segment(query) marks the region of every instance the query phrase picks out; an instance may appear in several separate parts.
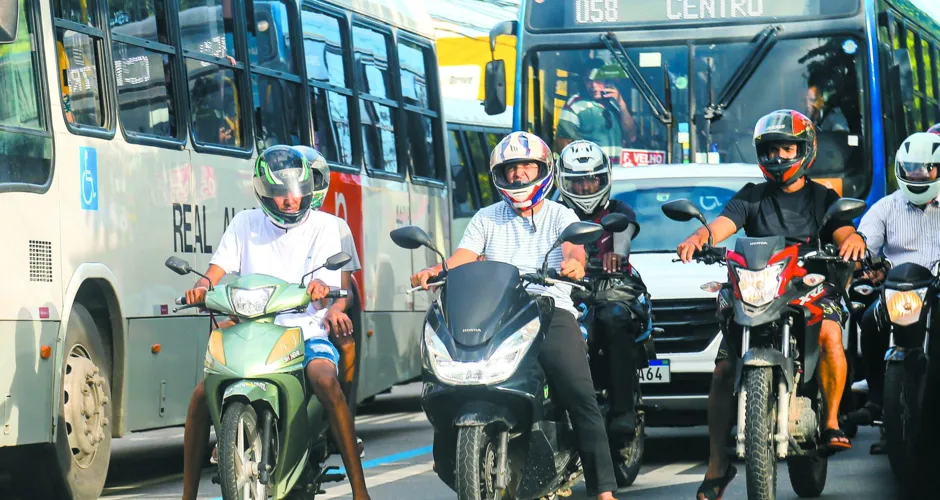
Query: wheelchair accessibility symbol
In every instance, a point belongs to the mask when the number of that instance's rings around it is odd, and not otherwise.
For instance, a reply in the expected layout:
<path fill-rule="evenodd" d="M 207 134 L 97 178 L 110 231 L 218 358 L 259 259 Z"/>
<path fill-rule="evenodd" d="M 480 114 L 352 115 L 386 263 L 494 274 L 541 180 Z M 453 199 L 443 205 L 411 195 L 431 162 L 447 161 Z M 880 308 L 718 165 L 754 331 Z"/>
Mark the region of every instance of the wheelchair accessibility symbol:
<path fill-rule="evenodd" d="M 98 210 L 98 189 L 97 166 L 97 158 L 96 149 L 88 147 L 81 147 L 79 151 L 80 157 L 80 187 L 81 205 L 83 210 Z"/>
<path fill-rule="evenodd" d="M 700 196 L 699 200 L 699 204 L 704 210 L 709 211 L 714 210 L 721 205 L 719 198 L 715 196 Z"/>

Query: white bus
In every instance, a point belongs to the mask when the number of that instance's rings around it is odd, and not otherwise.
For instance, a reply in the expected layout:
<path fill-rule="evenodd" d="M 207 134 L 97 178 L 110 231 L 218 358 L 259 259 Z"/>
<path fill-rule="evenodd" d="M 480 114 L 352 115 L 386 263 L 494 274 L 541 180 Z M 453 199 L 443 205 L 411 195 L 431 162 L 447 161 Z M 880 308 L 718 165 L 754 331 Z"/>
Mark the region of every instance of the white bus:
<path fill-rule="evenodd" d="M 39 489 L 32 498 L 98 498 L 107 474 L 112 438 L 132 432 L 183 424 L 190 394 L 201 375 L 209 322 L 195 313 L 173 313 L 172 301 L 194 282 L 162 266 L 172 254 L 203 270 L 235 212 L 256 207 L 249 174 L 259 148 L 275 143 L 312 144 L 327 156 L 333 170 L 330 196 L 325 208 L 349 221 L 363 268 L 356 276 L 359 314 L 355 314 L 359 355 L 358 401 L 420 375 L 418 334 L 428 302 L 425 294 L 405 295 L 409 275 L 434 261 L 432 253 L 402 250 L 391 243 L 388 231 L 409 223 L 423 227 L 442 251 L 449 251 L 450 204 L 443 123 L 431 19 L 415 2 L 404 0 L 303 1 L 283 0 L 0 0 L 0 171 L 0 193 L 3 277 L 0 293 L 0 469 Z"/>

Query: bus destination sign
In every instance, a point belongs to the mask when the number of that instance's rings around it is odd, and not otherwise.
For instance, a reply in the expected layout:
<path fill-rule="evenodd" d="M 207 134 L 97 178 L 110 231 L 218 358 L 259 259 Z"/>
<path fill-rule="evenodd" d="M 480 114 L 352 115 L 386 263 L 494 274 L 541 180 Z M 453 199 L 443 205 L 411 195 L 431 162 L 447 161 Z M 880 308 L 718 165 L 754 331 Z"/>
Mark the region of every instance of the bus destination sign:
<path fill-rule="evenodd" d="M 860 0 L 533 0 L 529 5 L 529 26 L 534 29 L 556 29 L 603 28 L 700 24 L 723 24 L 747 22 L 770 22 L 776 20 L 851 15 L 859 9 Z"/>

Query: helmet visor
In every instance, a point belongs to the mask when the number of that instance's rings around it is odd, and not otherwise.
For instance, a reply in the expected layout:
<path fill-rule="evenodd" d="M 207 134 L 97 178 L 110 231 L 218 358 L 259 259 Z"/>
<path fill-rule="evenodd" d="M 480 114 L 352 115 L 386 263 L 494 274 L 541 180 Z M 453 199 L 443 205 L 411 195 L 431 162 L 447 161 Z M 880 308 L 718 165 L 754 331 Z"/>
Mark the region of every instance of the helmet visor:
<path fill-rule="evenodd" d="M 560 181 L 560 187 L 564 193 L 579 197 L 595 195 L 603 191 L 609 183 L 609 176 L 606 172 L 598 174 L 590 174 L 562 175 Z"/>
<path fill-rule="evenodd" d="M 907 162 L 901 161 L 897 163 L 897 177 L 905 182 L 914 183 L 928 183 L 937 180 L 940 166 L 940 163 L 928 163 L 907 161 Z"/>
<path fill-rule="evenodd" d="M 769 170 L 775 171 L 780 170 L 785 170 L 801 159 L 806 154 L 806 144 L 801 141 L 782 141 L 780 142 L 764 142 L 757 145 L 756 150 L 760 164 Z"/>

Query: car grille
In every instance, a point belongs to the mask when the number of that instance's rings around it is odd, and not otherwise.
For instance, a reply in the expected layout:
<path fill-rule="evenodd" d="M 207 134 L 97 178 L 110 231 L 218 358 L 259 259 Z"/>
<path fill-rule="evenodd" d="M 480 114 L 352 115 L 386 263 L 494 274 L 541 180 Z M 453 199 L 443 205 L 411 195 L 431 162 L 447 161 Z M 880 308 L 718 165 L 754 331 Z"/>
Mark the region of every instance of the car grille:
<path fill-rule="evenodd" d="M 705 350 L 719 332 L 719 327 L 716 315 L 716 303 L 715 298 L 679 300 L 657 300 L 653 298 L 652 305 L 654 326 L 664 329 L 664 333 L 654 338 L 656 353 L 697 353 Z"/>

